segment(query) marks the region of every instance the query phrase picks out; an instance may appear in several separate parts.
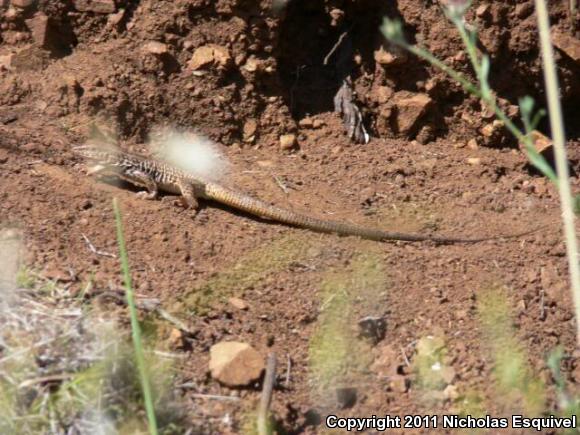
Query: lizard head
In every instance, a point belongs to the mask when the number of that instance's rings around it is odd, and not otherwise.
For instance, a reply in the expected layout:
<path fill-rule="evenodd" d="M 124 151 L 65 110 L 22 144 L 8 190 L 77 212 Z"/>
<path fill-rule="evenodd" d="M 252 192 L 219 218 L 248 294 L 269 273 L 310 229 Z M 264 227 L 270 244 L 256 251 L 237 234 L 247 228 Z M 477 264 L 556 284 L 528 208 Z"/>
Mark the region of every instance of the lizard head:
<path fill-rule="evenodd" d="M 97 174 L 105 171 L 114 169 L 119 165 L 121 153 L 114 148 L 108 148 L 91 145 L 80 145 L 72 148 L 73 153 L 86 159 L 91 165 L 88 171 L 88 174 Z"/>
<path fill-rule="evenodd" d="M 119 151 L 113 148 L 108 148 L 100 147 L 92 145 L 82 145 L 78 146 L 75 146 L 71 149 L 74 153 L 90 161 L 99 163 L 104 164 L 110 164 L 115 163 L 118 159 L 119 155 Z"/>

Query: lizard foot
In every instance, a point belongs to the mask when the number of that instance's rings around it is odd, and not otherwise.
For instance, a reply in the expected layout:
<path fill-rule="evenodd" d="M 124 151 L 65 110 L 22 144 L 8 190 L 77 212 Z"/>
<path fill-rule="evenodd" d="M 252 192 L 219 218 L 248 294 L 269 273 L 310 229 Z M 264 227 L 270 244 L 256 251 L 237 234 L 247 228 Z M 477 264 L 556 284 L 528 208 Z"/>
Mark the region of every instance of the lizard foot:
<path fill-rule="evenodd" d="M 178 201 L 181 203 L 181 206 L 196 214 L 199 207 L 199 204 L 197 200 L 193 197 L 189 197 L 187 198 L 183 196 L 181 196 Z"/>
<path fill-rule="evenodd" d="M 193 205 L 190 199 L 189 203 L 183 196 L 178 197 L 170 196 L 165 196 L 161 199 L 163 203 L 164 202 L 168 202 L 177 207 L 179 207 L 190 212 L 193 212 L 194 216 L 197 214 L 198 209 L 198 205 L 197 200 Z"/>
<path fill-rule="evenodd" d="M 157 192 L 140 191 L 135 194 L 137 198 L 149 200 L 153 200 L 157 198 Z"/>

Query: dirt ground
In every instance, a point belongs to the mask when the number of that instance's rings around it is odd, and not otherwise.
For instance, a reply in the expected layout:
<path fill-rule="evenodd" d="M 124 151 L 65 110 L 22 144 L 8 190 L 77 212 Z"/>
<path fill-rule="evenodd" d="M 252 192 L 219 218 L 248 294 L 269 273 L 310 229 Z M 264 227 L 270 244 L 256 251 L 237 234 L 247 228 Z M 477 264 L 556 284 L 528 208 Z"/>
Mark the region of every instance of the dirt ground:
<path fill-rule="evenodd" d="M 465 52 L 437 2 L 342 0 L 276 2 L 235 0 L 119 1 L 0 1 L 0 226 L 19 226 L 25 235 L 28 267 L 79 292 L 92 276 L 95 289 L 122 288 L 119 259 L 91 253 L 83 233 L 97 250 L 117 253 L 112 198 L 120 200 L 134 282 L 138 296 L 157 298 L 196 332 L 183 345 L 171 341 L 172 327 L 160 321 L 158 340 L 183 358 L 178 359 L 177 378 L 194 386 L 179 392 L 195 411 L 191 418 L 208 433 L 239 433 L 260 395 L 260 384 L 235 391 L 220 385 L 208 375 L 209 347 L 222 340 L 250 342 L 264 356 L 273 351 L 279 359 L 279 384 L 271 407 L 282 433 L 323 433 L 325 413 L 361 416 L 466 412 L 469 392 L 478 392 L 485 415 L 511 415 L 520 405 L 503 403 L 494 379 L 495 355 L 480 316 L 481 302 L 492 288 L 506 296 L 516 339 L 533 374 L 546 385 L 546 410 L 557 410 L 556 386 L 545 357 L 559 345 L 566 352 L 560 368 L 571 394 L 579 394 L 580 356 L 575 347 L 575 326 L 556 188 L 531 168 L 519 147 L 500 129 L 490 131 L 494 118 L 438 71 L 388 45 L 377 30 L 383 15 L 402 18 L 409 37 L 429 47 L 437 56 L 469 74 Z M 96 119 L 117 131 L 122 148 L 146 152 L 143 144 L 154 125 L 168 125 L 195 130 L 218 142 L 232 165 L 226 183 L 278 205 L 320 217 L 407 232 L 425 232 L 470 237 L 516 233 L 541 227 L 540 231 L 520 238 L 492 240 L 475 244 L 381 243 L 319 234 L 266 222 L 212 203 L 204 203 L 197 216 L 167 201 L 144 201 L 134 196 L 134 188 L 85 177 L 83 162 L 70 152 L 73 145 L 85 142 Z M 467 18 L 480 26 L 480 45 L 492 58 L 491 82 L 505 108 L 514 112 L 519 97 L 528 93 L 543 103 L 543 83 L 532 1 L 474 3 Z M 357 391 L 355 400 L 345 405 L 317 383 L 315 338 L 319 336 L 334 278 L 346 277 L 337 287 L 360 288 L 344 318 L 355 322 L 368 316 L 384 317 L 387 332 L 377 344 L 360 339 L 365 356 L 363 367 L 345 375 L 339 384 Z M 372 140 L 366 144 L 353 144 L 331 102 L 340 84 L 337 65 L 323 60 L 347 28 L 352 49 L 349 66 L 358 105 Z M 567 120 L 573 189 L 578 190 L 580 62 L 557 50 L 563 107 Z M 417 343 L 429 335 L 443 338 L 452 375 L 442 396 L 430 401 L 416 379 Z M 565 1 L 550 3 L 553 27 L 574 37 Z M 298 145 L 282 150 L 279 137 L 294 134 Z M 241 397 L 238 402 L 201 399 L 201 394 Z M 405 111 L 401 100 L 418 98 L 426 105 Z M 243 299 L 250 308 L 241 311 L 227 302 L 232 295 Z M 371 263 L 370 284 L 356 272 Z M 125 310 L 111 303 L 111 309 L 124 319 Z M 546 122 L 539 127 L 549 135 Z"/>

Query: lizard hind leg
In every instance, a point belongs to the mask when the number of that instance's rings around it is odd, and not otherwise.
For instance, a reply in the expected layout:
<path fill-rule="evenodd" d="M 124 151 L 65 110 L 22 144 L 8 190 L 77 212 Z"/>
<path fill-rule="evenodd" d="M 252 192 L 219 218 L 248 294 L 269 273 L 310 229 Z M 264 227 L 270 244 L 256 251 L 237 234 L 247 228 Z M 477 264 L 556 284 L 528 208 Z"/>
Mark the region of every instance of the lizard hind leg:
<path fill-rule="evenodd" d="M 183 180 L 181 180 L 177 183 L 181 193 L 181 201 L 184 207 L 191 209 L 195 214 L 200 206 L 198 202 L 195 194 L 195 190 L 192 184 L 187 182 Z"/>

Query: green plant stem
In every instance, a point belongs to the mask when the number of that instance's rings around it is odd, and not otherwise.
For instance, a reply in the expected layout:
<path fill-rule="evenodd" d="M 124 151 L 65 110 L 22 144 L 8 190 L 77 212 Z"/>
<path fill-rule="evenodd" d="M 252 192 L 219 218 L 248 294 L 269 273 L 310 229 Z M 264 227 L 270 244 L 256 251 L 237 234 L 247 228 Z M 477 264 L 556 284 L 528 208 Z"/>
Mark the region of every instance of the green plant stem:
<path fill-rule="evenodd" d="M 120 258 L 124 279 L 127 303 L 129 308 L 130 317 L 135 356 L 140 378 L 148 421 L 149 429 L 151 435 L 158 435 L 157 424 L 154 409 L 151 388 L 147 371 L 142 345 L 141 334 L 133 292 L 130 271 L 123 230 L 121 214 L 117 199 L 113 198 L 113 206 L 116 224 L 117 238 L 119 246 Z"/>
<path fill-rule="evenodd" d="M 531 161 L 534 160 L 530 157 L 534 154 L 537 154 L 532 139 L 528 134 L 524 134 L 514 123 L 496 104 L 495 99 L 491 93 L 484 94 L 477 85 L 473 83 L 462 74 L 456 71 L 425 49 L 412 45 L 401 39 L 391 41 L 396 44 L 428 62 L 443 71 L 462 86 L 464 90 L 479 98 L 488 107 L 494 112 L 497 117 L 517 140 L 523 144 Z M 553 182 L 558 185 L 557 176 L 548 164 L 544 164 L 539 169 Z M 472 64 L 479 79 L 481 75 L 480 65 L 476 57 L 474 59 L 470 53 L 470 59 L 473 59 Z M 471 43 L 465 33 L 465 30 L 459 27 L 460 32 L 462 32 L 462 38 L 467 44 Z M 463 23 L 453 23 L 462 27 Z"/>
<path fill-rule="evenodd" d="M 545 82 L 546 86 L 550 123 L 554 146 L 556 169 L 560 181 L 558 185 L 561 202 L 562 215 L 569 267 L 570 278 L 576 317 L 577 331 L 577 343 L 580 347 L 580 276 L 577 240 L 575 230 L 574 215 L 571 191 L 569 180 L 568 162 L 566 154 L 564 126 L 558 91 L 559 87 L 550 36 L 549 18 L 545 0 L 535 0 Z"/>

